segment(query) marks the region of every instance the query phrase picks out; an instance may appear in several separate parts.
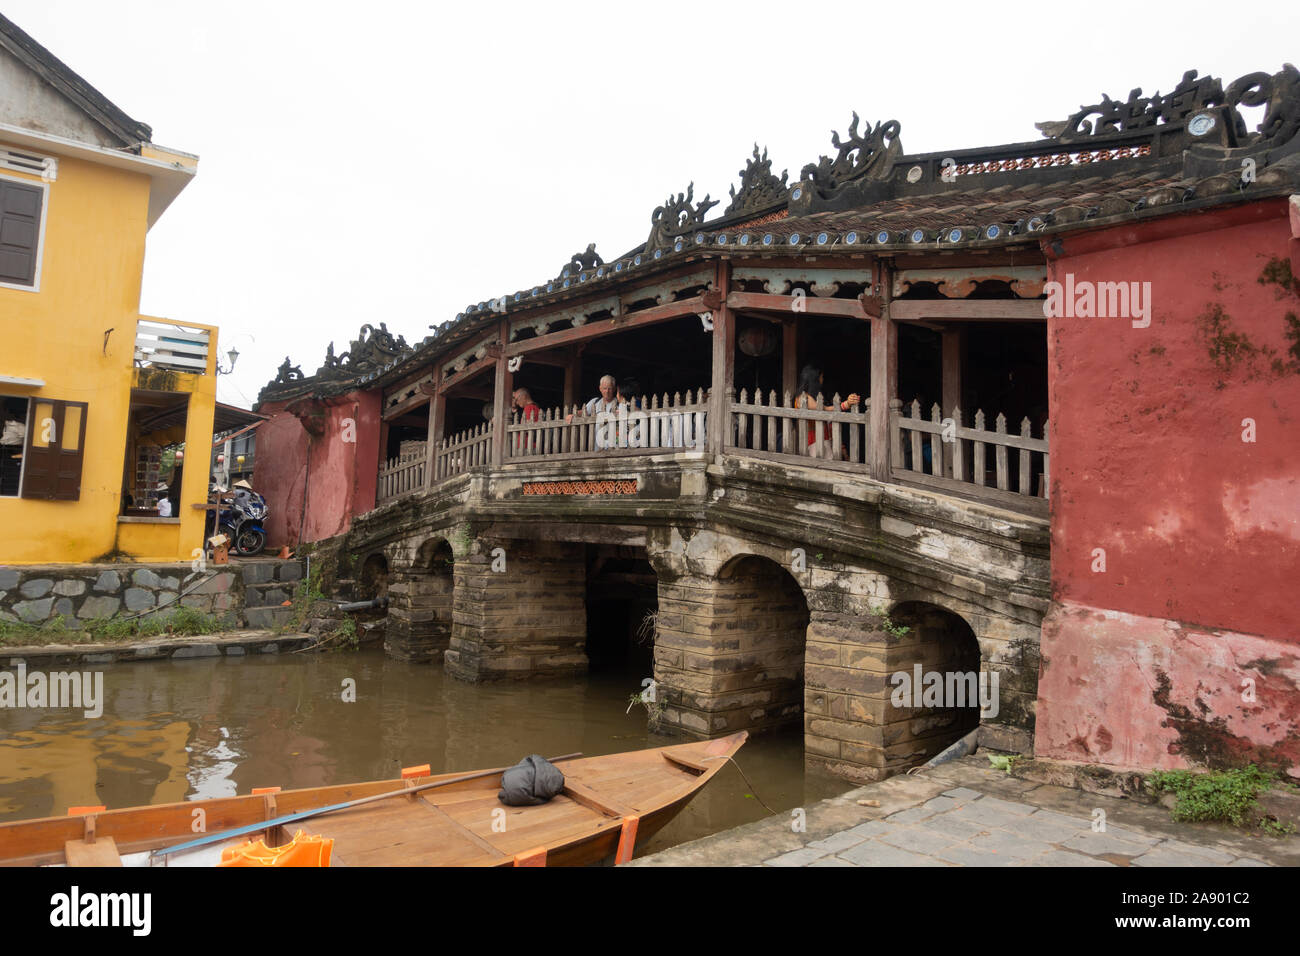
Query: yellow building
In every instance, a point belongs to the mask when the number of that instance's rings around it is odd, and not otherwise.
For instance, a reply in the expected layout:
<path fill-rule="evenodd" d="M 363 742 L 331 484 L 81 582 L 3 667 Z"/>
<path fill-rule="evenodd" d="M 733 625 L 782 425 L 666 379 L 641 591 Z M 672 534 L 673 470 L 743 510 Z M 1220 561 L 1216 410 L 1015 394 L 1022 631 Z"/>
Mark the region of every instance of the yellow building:
<path fill-rule="evenodd" d="M 139 304 L 147 232 L 195 175 L 198 158 L 152 145 L 150 128 L 126 115 L 11 22 L 0 15 L 0 564 L 66 563 L 108 559 L 155 561 L 186 559 L 203 543 L 204 512 L 192 506 L 205 502 L 216 393 L 217 328 L 140 315 Z M 193 468 L 168 468 L 181 442 L 193 453 Z"/>

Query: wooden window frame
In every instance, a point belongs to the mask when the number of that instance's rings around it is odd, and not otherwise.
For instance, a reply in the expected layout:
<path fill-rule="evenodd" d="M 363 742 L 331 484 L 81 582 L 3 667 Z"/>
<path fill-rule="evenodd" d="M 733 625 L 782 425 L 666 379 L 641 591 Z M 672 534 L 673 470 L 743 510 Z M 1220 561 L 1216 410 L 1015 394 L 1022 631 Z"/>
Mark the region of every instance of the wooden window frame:
<path fill-rule="evenodd" d="M 24 284 L 0 280 L 0 289 L 9 289 L 28 292 L 40 292 L 43 266 L 44 241 L 50 194 L 50 183 L 21 176 L 0 173 L 0 180 L 11 182 L 41 190 L 42 194 L 37 234 L 36 246 L 34 251 L 35 265 L 31 284 Z"/>
<path fill-rule="evenodd" d="M 24 499 L 79 501 L 85 459 L 85 443 L 88 415 L 88 403 L 53 399 L 45 396 L 30 396 L 29 401 L 28 422 L 24 452 L 23 471 L 19 496 Z M 37 447 L 33 444 L 36 428 L 37 406 L 45 402 L 51 406 L 51 419 L 54 423 L 57 448 Z M 77 448 L 75 452 L 64 450 L 66 412 L 69 407 L 81 408 Z M 48 486 L 38 491 L 29 487 L 32 476 L 32 466 L 43 459 L 50 462 L 50 472 L 43 483 Z M 75 487 L 70 491 L 59 491 L 60 476 L 65 464 L 75 464 Z"/>

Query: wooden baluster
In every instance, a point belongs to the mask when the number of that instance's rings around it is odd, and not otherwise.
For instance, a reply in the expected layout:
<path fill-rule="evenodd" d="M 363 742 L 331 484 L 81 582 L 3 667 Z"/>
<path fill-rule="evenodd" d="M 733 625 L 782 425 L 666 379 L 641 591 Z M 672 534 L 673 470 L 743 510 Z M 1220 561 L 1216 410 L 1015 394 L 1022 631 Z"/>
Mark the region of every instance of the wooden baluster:
<path fill-rule="evenodd" d="M 1045 422 L 1043 432 L 1043 442 L 1048 445 L 1047 449 L 1043 452 L 1043 473 L 1042 488 L 1040 494 L 1043 497 L 1050 497 L 1050 451 L 1049 436 L 1050 422 Z"/>
<path fill-rule="evenodd" d="M 985 441 L 981 438 L 977 438 L 973 446 L 973 481 L 980 486 L 987 486 L 987 474 L 985 456 Z M 974 427 L 976 431 L 981 433 L 986 431 L 985 417 L 982 410 L 977 409 L 974 421 Z"/>
<path fill-rule="evenodd" d="M 937 476 L 943 476 L 943 456 L 941 431 L 937 430 L 931 433 L 929 441 L 931 453 L 931 474 Z M 942 429 L 942 413 L 938 403 L 933 403 L 931 414 L 931 422 Z"/>
<path fill-rule="evenodd" d="M 738 415 L 737 426 L 737 447 L 743 449 L 748 449 L 752 446 L 748 443 L 747 434 L 749 417 L 746 413 L 742 412 Z M 742 388 L 738 404 L 744 406 L 748 404 L 747 397 L 747 390 Z"/>
<path fill-rule="evenodd" d="M 840 462 L 841 458 L 842 436 L 840 423 L 836 421 L 830 422 L 831 434 L 831 460 Z M 841 407 L 842 401 L 838 393 L 834 393 L 831 404 L 835 411 L 839 411 Z"/>
<path fill-rule="evenodd" d="M 790 455 L 797 454 L 798 450 L 794 443 L 794 422 L 792 418 L 792 396 L 789 391 L 785 391 L 783 397 L 781 419 L 781 439 L 780 448 L 783 454 Z"/>
<path fill-rule="evenodd" d="M 864 461 L 859 455 L 861 447 L 860 438 L 860 429 L 863 427 L 856 421 L 849 424 L 849 461 L 856 464 Z M 856 414 L 859 412 L 859 406 L 855 404 L 849 410 Z"/>
<path fill-rule="evenodd" d="M 768 411 L 766 415 L 767 426 L 766 443 L 766 451 L 775 452 L 778 447 L 777 439 L 778 419 L 778 393 L 774 390 L 769 390 L 768 403 Z"/>
<path fill-rule="evenodd" d="M 962 414 L 959 407 L 955 407 L 951 413 L 955 428 L 953 441 L 952 467 L 954 480 L 965 481 L 965 444 L 959 433 L 962 426 Z"/>
<path fill-rule="evenodd" d="M 924 462 L 922 453 L 921 436 L 920 431 L 913 427 L 910 432 L 912 461 L 910 470 L 924 473 Z M 920 420 L 921 416 L 919 401 L 914 400 L 911 404 L 909 417 L 914 421 Z"/>
<path fill-rule="evenodd" d="M 1023 495 L 1034 495 L 1031 485 L 1031 465 L 1032 451 L 1024 446 L 1017 450 L 1019 468 L 1018 492 Z M 1023 417 L 1019 435 L 1025 439 L 1031 438 L 1031 424 L 1028 417 Z"/>
<path fill-rule="evenodd" d="M 996 486 L 998 490 L 1009 491 L 1008 472 L 1008 449 L 1006 445 L 998 442 L 995 446 L 996 476 Z M 1005 417 L 1004 413 L 999 413 L 995 421 L 995 434 L 1002 436 L 1007 434 Z"/>

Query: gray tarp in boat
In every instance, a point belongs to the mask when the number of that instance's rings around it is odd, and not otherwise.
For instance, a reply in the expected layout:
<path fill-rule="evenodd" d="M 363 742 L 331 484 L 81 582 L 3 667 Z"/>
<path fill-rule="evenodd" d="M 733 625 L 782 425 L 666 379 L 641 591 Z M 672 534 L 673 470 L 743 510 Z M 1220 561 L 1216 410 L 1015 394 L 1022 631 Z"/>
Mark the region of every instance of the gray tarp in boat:
<path fill-rule="evenodd" d="M 528 806 L 546 803 L 562 790 L 565 779 L 563 773 L 554 765 L 541 756 L 534 754 L 504 772 L 498 797 L 501 802 L 510 806 Z"/>

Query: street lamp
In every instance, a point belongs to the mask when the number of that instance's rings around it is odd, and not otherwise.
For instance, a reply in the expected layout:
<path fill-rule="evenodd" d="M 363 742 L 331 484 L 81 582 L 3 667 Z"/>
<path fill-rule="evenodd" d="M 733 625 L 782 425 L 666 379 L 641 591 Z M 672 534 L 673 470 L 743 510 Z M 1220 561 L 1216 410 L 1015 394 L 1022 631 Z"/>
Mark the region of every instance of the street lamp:
<path fill-rule="evenodd" d="M 217 374 L 231 374 L 240 354 L 236 348 L 232 347 L 227 353 L 230 361 L 230 367 L 223 369 L 218 361 L 217 366 Z"/>

